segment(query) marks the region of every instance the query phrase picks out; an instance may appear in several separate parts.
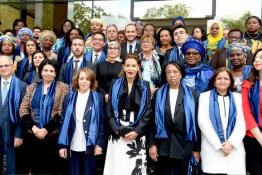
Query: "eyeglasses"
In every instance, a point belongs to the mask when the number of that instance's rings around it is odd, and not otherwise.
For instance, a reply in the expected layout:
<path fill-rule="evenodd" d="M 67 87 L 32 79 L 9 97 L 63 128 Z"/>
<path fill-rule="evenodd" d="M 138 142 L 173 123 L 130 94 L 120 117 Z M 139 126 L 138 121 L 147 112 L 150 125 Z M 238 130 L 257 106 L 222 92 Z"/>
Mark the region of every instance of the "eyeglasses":
<path fill-rule="evenodd" d="M 141 44 L 152 44 L 152 42 L 148 41 L 141 41 Z"/>
<path fill-rule="evenodd" d="M 116 47 L 108 47 L 108 50 L 118 50 L 118 48 Z"/>
<path fill-rule="evenodd" d="M 3 68 L 8 68 L 12 65 L 10 64 L 3 64 L 5 65 L 0 65 L 1 70 Z"/>
<path fill-rule="evenodd" d="M 195 56 L 199 55 L 199 53 L 197 52 L 186 52 L 185 55 L 188 56 L 192 55 Z"/>

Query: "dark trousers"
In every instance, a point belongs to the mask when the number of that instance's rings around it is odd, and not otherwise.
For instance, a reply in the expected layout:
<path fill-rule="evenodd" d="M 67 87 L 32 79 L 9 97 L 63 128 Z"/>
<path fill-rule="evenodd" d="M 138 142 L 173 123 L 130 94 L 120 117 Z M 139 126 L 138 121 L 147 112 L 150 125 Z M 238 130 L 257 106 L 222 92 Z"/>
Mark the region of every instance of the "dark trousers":
<path fill-rule="evenodd" d="M 203 175 L 228 175 L 226 174 L 213 174 L 207 173 L 203 173 Z"/>
<path fill-rule="evenodd" d="M 69 175 L 95 175 L 96 169 L 96 163 L 95 158 L 93 154 L 87 154 L 84 152 L 76 152 L 71 150 L 71 155 L 69 158 Z"/>
<path fill-rule="evenodd" d="M 189 160 L 188 159 L 184 160 L 180 159 L 176 159 L 165 157 L 159 157 L 156 166 L 156 175 L 187 175 L 188 173 L 188 164 Z"/>
<path fill-rule="evenodd" d="M 248 136 L 247 135 L 244 139 L 244 143 L 246 152 L 246 165 L 247 169 L 250 173 L 252 175 L 262 175 L 262 150 L 261 146 L 255 138 L 252 138 Z"/>

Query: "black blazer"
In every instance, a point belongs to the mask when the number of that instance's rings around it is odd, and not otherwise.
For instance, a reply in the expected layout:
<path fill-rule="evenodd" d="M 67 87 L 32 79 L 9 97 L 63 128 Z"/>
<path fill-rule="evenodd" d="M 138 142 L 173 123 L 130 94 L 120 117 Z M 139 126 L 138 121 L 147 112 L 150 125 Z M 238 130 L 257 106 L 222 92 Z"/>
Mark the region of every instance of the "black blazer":
<path fill-rule="evenodd" d="M 121 47 L 121 51 L 120 58 L 123 59 L 124 59 L 128 52 L 127 49 L 127 43 L 124 43 Z M 139 54 L 142 50 L 141 49 L 141 45 L 140 44 L 136 42 L 136 44 L 135 48 L 134 53 Z"/>
<path fill-rule="evenodd" d="M 154 110 L 155 108 L 156 92 L 154 95 L 152 102 L 152 110 L 150 122 L 150 129 L 147 136 L 148 136 L 147 141 L 148 146 L 155 145 L 157 146 L 159 156 L 161 156 L 178 159 L 186 159 L 190 157 L 193 151 L 200 151 L 200 142 L 191 142 L 184 139 L 186 132 L 186 126 L 185 113 L 183 105 L 183 98 L 184 94 L 182 88 L 179 88 L 178 95 L 175 108 L 174 117 L 174 122 L 172 119 L 171 111 L 170 107 L 169 88 L 166 97 L 166 104 L 164 109 L 165 111 L 165 127 L 168 137 L 167 139 L 161 139 L 155 138 L 156 133 L 155 116 Z M 201 139 L 198 127 L 197 129 L 198 139 Z M 197 113 L 197 101 L 196 97 L 193 92 L 195 98 L 196 110 Z M 195 120 L 197 121 L 197 117 Z M 197 123 L 196 126 L 197 127 Z"/>

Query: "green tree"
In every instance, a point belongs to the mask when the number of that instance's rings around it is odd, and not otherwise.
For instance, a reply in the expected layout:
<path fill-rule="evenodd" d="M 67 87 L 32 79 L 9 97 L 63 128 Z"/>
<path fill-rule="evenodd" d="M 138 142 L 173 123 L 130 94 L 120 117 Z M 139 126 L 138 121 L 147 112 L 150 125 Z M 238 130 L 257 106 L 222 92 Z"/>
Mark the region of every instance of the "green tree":
<path fill-rule="evenodd" d="M 87 34 L 91 29 L 90 30 L 91 25 L 90 20 L 92 17 L 92 11 L 91 7 L 85 6 L 87 5 L 83 3 L 85 2 L 80 2 L 82 3 L 74 3 L 73 14 L 73 18 L 76 26 L 82 30 L 84 34 Z M 112 16 L 111 14 L 107 14 L 104 9 L 98 6 L 94 6 L 94 12 L 93 17 L 99 18 L 102 16 Z"/>
<path fill-rule="evenodd" d="M 179 3 L 175 5 L 165 5 L 161 7 L 157 8 L 156 7 L 150 8 L 148 8 L 144 16 L 142 17 L 145 19 L 151 19 L 168 18 L 172 18 L 176 16 L 180 16 L 187 17 L 189 16 L 190 9 L 191 8 L 186 5 L 182 3 Z"/>
<path fill-rule="evenodd" d="M 246 30 L 245 26 L 245 22 L 248 17 L 252 15 L 250 12 L 247 12 L 243 14 L 240 18 L 236 20 L 232 19 L 228 19 L 222 18 L 221 20 L 225 27 L 229 29 L 239 29 L 243 32 L 247 31 Z"/>

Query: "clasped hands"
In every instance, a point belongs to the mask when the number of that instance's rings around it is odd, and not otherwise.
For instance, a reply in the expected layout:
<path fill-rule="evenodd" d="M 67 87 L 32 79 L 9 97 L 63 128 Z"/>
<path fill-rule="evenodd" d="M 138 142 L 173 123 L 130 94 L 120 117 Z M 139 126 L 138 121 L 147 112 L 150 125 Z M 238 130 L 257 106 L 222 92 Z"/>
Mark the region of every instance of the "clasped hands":
<path fill-rule="evenodd" d="M 234 147 L 230 144 L 231 143 L 227 141 L 223 143 L 221 148 L 219 149 L 223 151 L 224 155 L 224 156 L 228 156 L 231 152 L 233 148 Z"/>
<path fill-rule="evenodd" d="M 42 129 L 38 128 L 35 124 L 32 128 L 32 131 L 35 136 L 39 139 L 44 139 L 45 137 L 48 133 L 47 129 L 45 128 L 40 128 Z"/>

